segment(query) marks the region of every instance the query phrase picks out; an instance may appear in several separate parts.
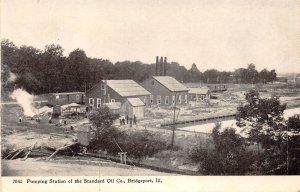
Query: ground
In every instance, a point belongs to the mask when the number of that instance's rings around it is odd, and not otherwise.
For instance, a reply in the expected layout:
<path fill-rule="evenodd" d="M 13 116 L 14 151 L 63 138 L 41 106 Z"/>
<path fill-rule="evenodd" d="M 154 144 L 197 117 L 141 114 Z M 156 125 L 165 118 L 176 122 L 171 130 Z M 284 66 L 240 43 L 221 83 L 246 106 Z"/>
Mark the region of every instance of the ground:
<path fill-rule="evenodd" d="M 10 103 L 1 104 L 1 128 L 2 142 L 1 144 L 2 152 L 8 149 L 13 150 L 34 146 L 36 148 L 49 148 L 56 149 L 75 142 L 76 140 L 76 133 L 89 122 L 86 118 L 76 119 L 67 119 L 67 125 L 60 124 L 54 118 L 52 124 L 48 124 L 47 108 L 40 108 L 41 116 L 41 121 L 38 122 L 30 118 L 25 118 L 22 123 L 18 123 L 18 114 L 22 114 L 22 109 L 16 104 L 10 101 Z M 3 172 L 9 174 L 18 174 L 22 175 L 30 173 L 30 175 L 41 174 L 52 174 L 63 173 L 67 175 L 77 174 L 81 175 L 81 171 L 72 171 L 75 170 L 85 170 L 82 174 L 91 175 L 97 175 L 99 167 L 104 175 L 118 175 L 122 174 L 143 175 L 152 175 L 152 171 L 144 169 L 123 167 L 118 167 L 116 163 L 103 161 L 101 165 L 94 165 L 91 158 L 86 158 L 82 160 L 55 157 L 53 161 L 47 162 L 44 157 L 39 159 L 29 159 L 25 161 L 16 160 L 10 161 L 3 161 Z M 206 132 L 202 133 L 177 129 L 175 133 L 175 145 L 179 150 L 165 150 L 158 153 L 152 157 L 148 157 L 140 160 L 141 163 L 172 169 L 196 171 L 199 165 L 190 162 L 188 155 L 192 147 L 196 145 L 201 145 L 209 148 L 213 147 L 210 135 Z M 180 120 L 185 120 L 222 115 L 234 114 L 238 105 L 244 102 L 244 94 L 247 89 L 252 88 L 252 85 L 240 87 L 230 87 L 227 91 L 213 94 L 216 99 L 212 99 L 209 104 L 191 102 L 190 106 L 182 107 L 176 111 L 176 117 Z M 173 122 L 173 109 L 170 107 L 155 107 L 146 109 L 145 119 L 138 119 L 137 125 L 130 126 L 126 125 L 120 126 L 117 120 L 115 126 L 124 131 L 138 131 L 146 129 L 169 144 L 172 136 L 172 127 L 160 127 L 160 124 Z M 279 89 L 267 86 L 260 88 L 262 97 L 268 97 L 272 95 L 277 95 L 281 96 L 281 101 L 287 103 L 288 107 L 300 107 L 300 91 L 284 88 Z M 72 125 L 75 130 L 70 130 Z M 87 161 L 83 166 L 82 161 Z M 69 167 L 77 168 L 69 170 Z M 162 175 L 163 173 L 156 172 Z"/>
<path fill-rule="evenodd" d="M 53 162 L 37 161 L 33 159 L 29 159 L 25 161 L 15 160 L 2 160 L 2 175 L 7 176 L 59 176 L 120 176 L 171 176 L 176 174 L 165 173 L 136 167 L 128 166 L 110 162 L 102 162 L 97 165 L 88 165 L 88 163 L 82 164 L 82 162 L 76 162 L 76 160 L 71 160 L 74 162 L 70 163 L 63 161 L 57 161 Z"/>

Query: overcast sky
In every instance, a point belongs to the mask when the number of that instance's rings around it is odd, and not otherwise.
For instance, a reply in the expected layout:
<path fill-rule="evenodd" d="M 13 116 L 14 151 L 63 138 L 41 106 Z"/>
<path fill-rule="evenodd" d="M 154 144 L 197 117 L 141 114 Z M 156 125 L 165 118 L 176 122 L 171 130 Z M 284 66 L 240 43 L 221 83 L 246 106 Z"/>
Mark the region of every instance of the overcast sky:
<path fill-rule="evenodd" d="M 7 38 L 12 41 L 18 46 L 23 45 L 31 45 L 42 50 L 46 44 L 60 44 L 65 50 L 66 55 L 71 51 L 77 48 L 83 49 L 89 57 L 109 59 L 113 62 L 126 60 L 135 61 L 139 60 L 146 63 L 155 63 L 155 56 L 167 56 L 169 61 L 176 61 L 190 69 L 193 62 L 202 71 L 212 68 L 220 70 L 231 70 L 241 67 L 245 67 L 250 63 L 254 63 L 259 70 L 264 68 L 275 69 L 279 72 L 300 72 L 300 18 L 300 0 L 294 0 L 185 0 L 122 0 L 118 1 L 110 0 L 80 0 L 25 0 L 2 0 L 1 23 L 1 38 Z"/>

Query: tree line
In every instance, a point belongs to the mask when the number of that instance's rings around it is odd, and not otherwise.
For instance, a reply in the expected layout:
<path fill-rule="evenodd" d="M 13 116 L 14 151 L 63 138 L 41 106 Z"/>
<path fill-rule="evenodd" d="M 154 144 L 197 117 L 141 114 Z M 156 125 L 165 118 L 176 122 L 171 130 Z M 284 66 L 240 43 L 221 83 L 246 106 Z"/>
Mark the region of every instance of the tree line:
<path fill-rule="evenodd" d="M 34 47 L 23 45 L 19 47 L 9 40 L 5 39 L 1 41 L 1 56 L 2 60 L 1 65 L 1 69 L 2 93 L 9 92 L 17 87 L 21 87 L 31 93 L 40 94 L 54 92 L 84 91 L 88 89 L 96 83 L 103 79 L 132 79 L 138 82 L 142 82 L 149 77 L 155 74 L 155 63 L 143 63 L 139 61 L 124 61 L 113 63 L 106 59 L 88 57 L 83 49 L 76 49 L 70 52 L 68 56 L 63 55 L 64 49 L 59 45 L 52 44 L 45 46 L 44 50 L 40 50 Z M 214 69 L 210 69 L 200 73 L 195 63 L 188 69 L 176 62 L 171 62 L 167 64 L 167 75 L 175 77 L 178 81 L 183 82 L 223 83 L 256 83 L 260 82 L 264 83 L 276 81 L 276 70 L 268 71 L 266 68 L 259 72 L 255 68 L 255 64 L 249 64 L 247 68 L 241 68 L 232 72 L 220 71 Z M 16 74 L 16 81 L 10 81 L 10 73 Z"/>

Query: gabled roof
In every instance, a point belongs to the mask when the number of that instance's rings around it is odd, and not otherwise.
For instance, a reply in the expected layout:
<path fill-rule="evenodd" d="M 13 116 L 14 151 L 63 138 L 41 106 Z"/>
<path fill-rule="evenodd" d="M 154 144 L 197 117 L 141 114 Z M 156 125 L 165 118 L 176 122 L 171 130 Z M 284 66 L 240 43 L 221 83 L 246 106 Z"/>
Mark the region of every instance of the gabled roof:
<path fill-rule="evenodd" d="M 161 84 L 171 91 L 188 91 L 189 89 L 179 82 L 174 78 L 169 76 L 153 76 L 154 80 L 155 79 Z"/>
<path fill-rule="evenodd" d="M 135 107 L 136 106 L 144 106 L 145 105 L 143 101 L 140 100 L 142 99 L 136 98 L 129 98 L 127 99 L 130 104 Z"/>
<path fill-rule="evenodd" d="M 133 80 L 106 80 L 108 86 L 116 92 L 121 96 L 123 97 L 136 96 L 150 95 L 150 92 L 149 92 Z M 102 82 L 105 82 L 103 79 Z"/>
<path fill-rule="evenodd" d="M 200 88 L 190 88 L 189 93 L 192 94 L 204 95 L 208 94 L 209 90 L 210 89 L 206 87 L 202 87 Z"/>

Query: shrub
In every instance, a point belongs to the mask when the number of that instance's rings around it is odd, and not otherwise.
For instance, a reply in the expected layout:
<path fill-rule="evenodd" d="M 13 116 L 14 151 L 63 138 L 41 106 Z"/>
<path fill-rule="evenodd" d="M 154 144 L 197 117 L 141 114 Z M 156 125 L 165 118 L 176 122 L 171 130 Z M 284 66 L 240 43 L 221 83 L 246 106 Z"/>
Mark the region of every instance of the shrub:
<path fill-rule="evenodd" d="M 167 148 L 167 146 L 166 142 L 162 141 L 157 138 L 152 134 L 147 131 L 135 131 L 137 132 L 132 132 L 128 134 L 125 140 L 123 140 L 122 144 L 124 147 L 129 156 L 132 156 L 136 158 L 150 157 L 154 155 L 156 153 Z"/>
<path fill-rule="evenodd" d="M 236 134 L 234 129 L 230 128 L 225 129 L 223 132 L 219 132 L 220 124 L 213 129 L 212 135 L 214 143 L 214 149 L 210 150 L 211 149 L 204 148 L 197 146 L 193 148 L 189 155 L 192 161 L 200 163 L 199 172 L 210 175 L 239 175 L 246 174 L 250 169 L 250 167 L 254 160 L 253 157 L 252 152 L 246 150 L 246 144 L 243 138 Z"/>

